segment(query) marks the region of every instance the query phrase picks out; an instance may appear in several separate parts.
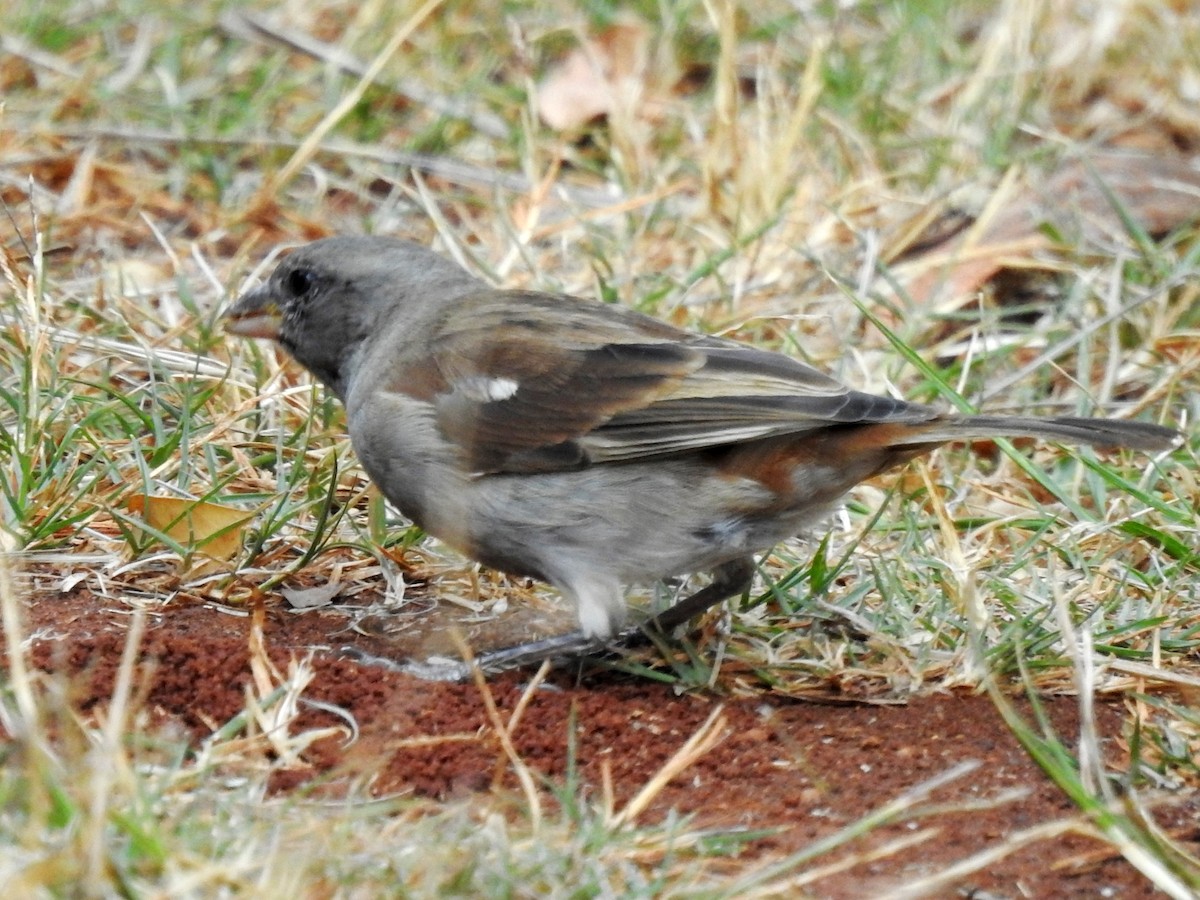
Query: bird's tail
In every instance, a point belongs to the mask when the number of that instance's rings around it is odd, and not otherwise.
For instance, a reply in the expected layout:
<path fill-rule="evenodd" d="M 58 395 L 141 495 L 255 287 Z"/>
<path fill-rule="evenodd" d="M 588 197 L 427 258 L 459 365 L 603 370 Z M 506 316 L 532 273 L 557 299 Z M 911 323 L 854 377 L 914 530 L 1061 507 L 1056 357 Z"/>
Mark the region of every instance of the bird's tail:
<path fill-rule="evenodd" d="M 927 426 L 914 428 L 910 433 L 914 444 L 928 444 L 996 438 L 1034 437 L 1074 444 L 1086 444 L 1099 447 L 1117 447 L 1149 451 L 1162 451 L 1178 446 L 1182 441 L 1182 433 L 1170 428 L 1145 422 L 1100 418 L 1072 417 L 1041 417 L 982 415 L 948 416 L 930 421 Z"/>

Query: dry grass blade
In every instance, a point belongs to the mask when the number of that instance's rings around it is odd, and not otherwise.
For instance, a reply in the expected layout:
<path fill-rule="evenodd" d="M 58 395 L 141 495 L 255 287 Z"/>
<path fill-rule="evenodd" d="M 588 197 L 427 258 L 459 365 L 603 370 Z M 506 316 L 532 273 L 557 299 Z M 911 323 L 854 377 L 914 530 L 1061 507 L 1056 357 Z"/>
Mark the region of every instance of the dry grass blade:
<path fill-rule="evenodd" d="M 410 17 L 405 24 L 394 32 L 385 46 L 370 63 L 354 86 L 322 120 L 303 141 L 291 158 L 264 186 L 261 196 L 268 200 L 281 193 L 282 189 L 309 161 L 318 150 L 325 137 L 358 103 L 389 61 L 421 25 L 445 0 L 427 0 Z"/>
<path fill-rule="evenodd" d="M 728 735 L 728 725 L 722 714 L 722 706 L 716 706 L 706 720 L 621 810 L 610 817 L 607 823 L 610 828 L 618 828 L 631 824 L 647 809 L 664 787 L 712 749 Z"/>
<path fill-rule="evenodd" d="M 14 558 L 15 543 L 12 535 L 4 528 L 0 526 L 0 619 L 3 623 L 8 671 L 8 680 L 16 702 L 16 716 L 9 715 L 5 704 L 0 704 L 0 714 L 5 715 L 1 723 L 11 736 L 29 739 L 34 736 L 26 733 L 26 726 L 38 722 L 37 706 L 31 684 L 26 651 L 22 643 L 23 637 L 26 633 L 22 620 L 21 603 L 15 589 L 11 567 Z"/>
<path fill-rule="evenodd" d="M 260 606 L 252 612 L 249 636 L 249 662 L 253 684 L 245 686 L 246 708 L 283 768 L 303 766 L 303 751 L 317 741 L 341 734 L 343 730 L 339 728 L 313 729 L 293 733 L 293 728 L 300 713 L 301 698 L 315 676 L 311 652 L 302 660 L 291 660 L 286 677 L 274 664 L 267 653 L 263 632 L 264 612 Z"/>
<path fill-rule="evenodd" d="M 807 868 L 797 876 L 792 873 L 824 855 L 873 830 L 877 827 L 911 811 L 938 790 L 978 769 L 980 764 L 974 760 L 966 760 L 937 775 L 918 784 L 854 822 L 784 858 L 760 867 L 736 880 L 733 888 L 736 896 L 742 896 L 751 891 L 761 891 L 768 895 L 788 891 L 797 877 L 808 884 Z M 854 865 L 865 859 L 855 855 Z"/>
<path fill-rule="evenodd" d="M 878 895 L 881 900 L 915 900 L 937 894 L 958 883 L 965 877 L 985 869 L 1030 845 L 1071 833 L 1081 833 L 1094 834 L 1093 829 L 1086 825 L 1079 816 L 1064 820 L 1044 823 L 1024 829 L 1009 835 L 1002 841 L 930 875 L 912 881 L 899 888 L 887 889 Z"/>
<path fill-rule="evenodd" d="M 100 739 L 94 751 L 103 762 L 92 769 L 89 818 L 92 832 L 85 840 L 87 851 L 87 873 L 93 883 L 100 884 L 106 880 L 109 848 L 106 834 L 114 783 L 118 778 L 127 780 L 130 776 L 124 741 L 130 721 L 132 695 L 138 657 L 141 650 L 146 618 L 142 611 L 136 609 L 131 618 L 111 700 L 106 711 Z"/>
<path fill-rule="evenodd" d="M 890 858 L 898 864 L 905 858 L 901 855 L 906 851 L 914 849 L 935 839 L 942 833 L 940 828 L 929 827 L 882 842 L 879 846 L 848 854 L 844 857 L 828 864 L 808 868 L 803 873 L 762 888 L 744 896 L 751 897 L 783 897 L 792 896 L 805 887 L 860 866 L 867 866 Z"/>
<path fill-rule="evenodd" d="M 232 33 L 278 43 L 337 67 L 360 79 L 370 80 L 370 69 L 356 57 L 340 47 L 323 42 L 306 33 L 281 26 L 264 15 L 252 10 L 239 10 L 224 13 L 221 18 L 222 25 Z M 465 120 L 478 132 L 500 139 L 507 138 L 508 129 L 504 121 L 484 110 L 472 108 L 466 101 L 435 94 L 416 80 L 392 84 L 393 89 L 415 102 L 435 110 L 438 114 Z"/>
<path fill-rule="evenodd" d="M 44 51 L 15 35 L 11 34 L 0 35 L 0 48 L 6 53 L 23 58 L 37 66 L 44 68 L 61 76 L 71 79 L 78 79 L 80 75 L 79 70 L 58 56 Z"/>
<path fill-rule="evenodd" d="M 1165 668 L 1136 660 L 1106 658 L 1095 660 L 1095 665 L 1107 672 L 1117 672 L 1147 681 L 1165 685 L 1171 685 L 1194 691 L 1200 689 L 1200 675 Z"/>
<path fill-rule="evenodd" d="M 318 151 L 331 157 L 353 161 L 363 160 L 391 167 L 405 167 L 428 173 L 452 184 L 503 190 L 522 195 L 534 189 L 536 183 L 520 173 L 471 163 L 457 158 L 329 138 L 320 144 Z M 261 136 L 237 137 L 215 134 L 179 134 L 155 129 L 93 123 L 85 127 L 60 126 L 47 130 L 50 136 L 66 140 L 99 140 L 121 145 L 155 144 L 184 149 L 227 148 L 244 151 L 257 147 L 277 148 L 297 152 L 305 142 L 298 138 Z M 596 210 L 596 216 L 610 215 L 614 212 L 635 211 L 659 198 L 654 194 L 627 201 L 616 188 L 592 188 L 585 185 L 556 183 L 552 191 L 573 206 Z M 677 193 L 681 186 L 675 185 L 663 194 Z M 555 230 L 562 230 L 567 225 L 560 223 Z"/>
<path fill-rule="evenodd" d="M 473 681 L 484 704 L 485 710 L 501 748 L 521 786 L 526 802 L 532 830 L 536 835 L 540 828 L 543 816 L 540 796 L 531 771 L 519 754 L 513 742 L 510 730 L 510 723 L 506 723 L 500 713 L 491 690 L 481 669 L 475 664 L 473 650 L 456 630 L 452 635 L 460 655 L 471 671 Z M 540 678 L 544 678 L 549 667 L 543 665 L 534 681 L 526 691 L 527 695 L 536 689 Z"/>

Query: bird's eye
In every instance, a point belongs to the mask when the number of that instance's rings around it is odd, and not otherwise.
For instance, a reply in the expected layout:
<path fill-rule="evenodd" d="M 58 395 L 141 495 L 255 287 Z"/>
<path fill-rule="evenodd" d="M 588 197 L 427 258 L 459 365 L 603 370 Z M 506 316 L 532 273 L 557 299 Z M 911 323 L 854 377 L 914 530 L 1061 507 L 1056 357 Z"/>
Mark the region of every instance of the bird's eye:
<path fill-rule="evenodd" d="M 316 279 L 314 274 L 310 269 L 298 268 L 287 273 L 285 280 L 286 289 L 293 297 L 300 297 L 306 294 L 312 287 Z"/>

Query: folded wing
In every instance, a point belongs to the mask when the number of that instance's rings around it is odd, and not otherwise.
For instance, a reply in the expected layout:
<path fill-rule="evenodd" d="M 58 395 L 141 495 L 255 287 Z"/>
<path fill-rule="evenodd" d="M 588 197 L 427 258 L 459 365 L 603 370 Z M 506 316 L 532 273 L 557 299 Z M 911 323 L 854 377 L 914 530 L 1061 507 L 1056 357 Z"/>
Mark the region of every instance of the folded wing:
<path fill-rule="evenodd" d="M 439 428 L 460 448 L 467 466 L 476 473 L 551 471 L 670 455 L 779 435 L 801 433 L 837 424 L 930 421 L 938 415 L 932 408 L 850 390 L 825 374 L 787 357 L 722 339 L 690 334 L 626 309 L 537 294 L 506 293 L 466 297 L 439 327 L 432 349 L 438 374 L 435 385 L 423 380 L 436 407 Z M 397 377 L 392 389 L 405 390 L 411 379 Z"/>

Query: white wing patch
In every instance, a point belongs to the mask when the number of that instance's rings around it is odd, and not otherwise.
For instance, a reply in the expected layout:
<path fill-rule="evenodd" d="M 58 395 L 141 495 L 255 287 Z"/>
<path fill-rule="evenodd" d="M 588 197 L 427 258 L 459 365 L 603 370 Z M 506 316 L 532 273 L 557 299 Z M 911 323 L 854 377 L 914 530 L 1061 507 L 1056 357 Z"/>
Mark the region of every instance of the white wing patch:
<path fill-rule="evenodd" d="M 473 377 L 458 381 L 458 387 L 469 397 L 475 400 L 487 402 L 501 401 L 511 398 L 518 390 L 519 384 L 516 380 L 503 377 Z"/>

